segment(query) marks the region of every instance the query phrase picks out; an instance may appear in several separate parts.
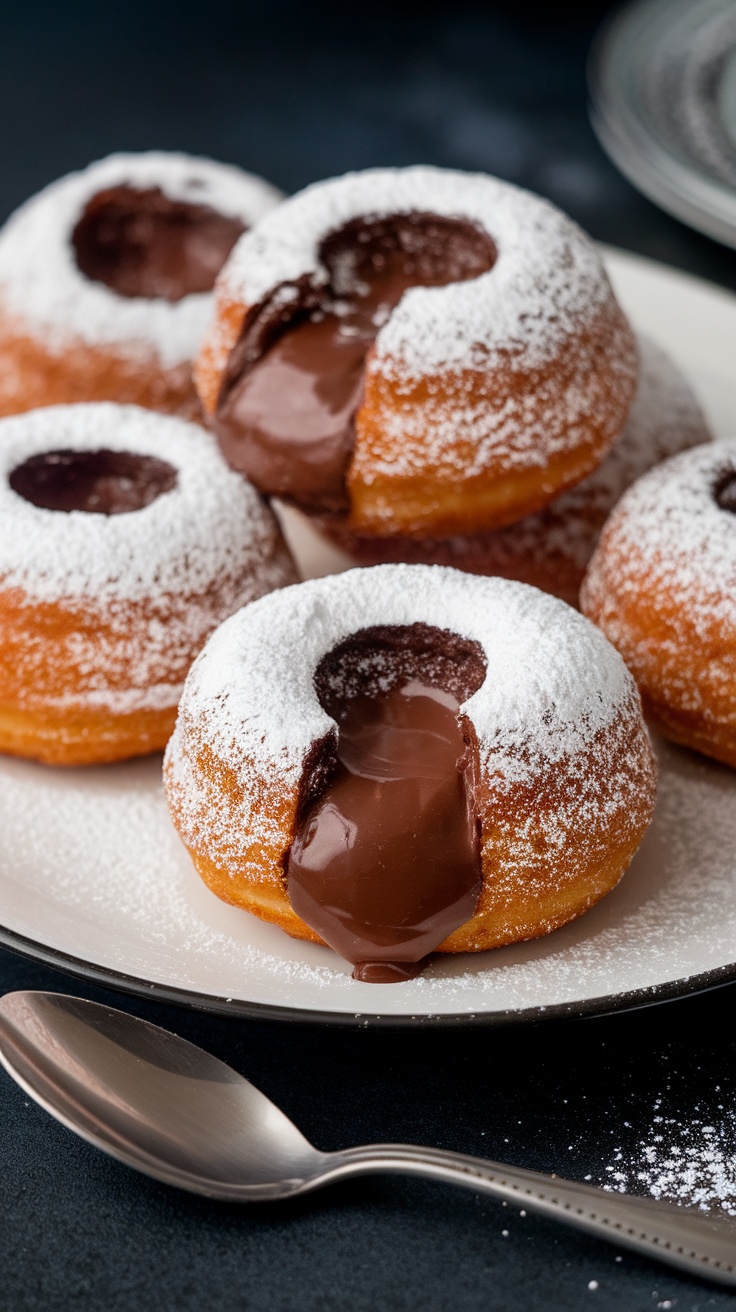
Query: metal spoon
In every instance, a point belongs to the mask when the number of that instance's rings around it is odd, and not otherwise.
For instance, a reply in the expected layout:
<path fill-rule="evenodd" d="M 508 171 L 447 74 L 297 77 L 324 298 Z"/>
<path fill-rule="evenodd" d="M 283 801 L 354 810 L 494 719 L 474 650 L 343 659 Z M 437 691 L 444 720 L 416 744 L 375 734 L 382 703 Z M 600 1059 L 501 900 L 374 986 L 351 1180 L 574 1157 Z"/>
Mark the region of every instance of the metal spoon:
<path fill-rule="evenodd" d="M 467 1187 L 547 1215 L 711 1280 L 736 1286 L 736 1222 L 727 1217 L 620 1194 L 447 1151 L 394 1144 L 363 1146 L 330 1153 L 318 1151 L 271 1101 L 231 1068 L 187 1041 L 126 1013 L 81 999 L 53 993 L 19 991 L 0 998 L 0 1062 L 25 1091 L 67 1127 L 112 1156 L 150 1176 L 196 1193 L 225 1200 L 262 1202 L 293 1197 L 349 1176 L 386 1172 L 418 1175 Z"/>

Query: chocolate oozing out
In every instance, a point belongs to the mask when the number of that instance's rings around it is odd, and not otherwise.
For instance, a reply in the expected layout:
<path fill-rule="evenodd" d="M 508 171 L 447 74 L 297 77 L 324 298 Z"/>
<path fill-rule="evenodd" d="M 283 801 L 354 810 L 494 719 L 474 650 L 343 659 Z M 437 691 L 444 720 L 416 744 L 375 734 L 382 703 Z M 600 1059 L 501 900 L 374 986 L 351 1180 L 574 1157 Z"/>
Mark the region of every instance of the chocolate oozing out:
<path fill-rule="evenodd" d="M 123 185 L 101 191 L 90 199 L 73 231 L 72 241 L 79 270 L 92 280 L 100 282 L 126 297 L 162 298 L 175 303 L 190 294 L 210 291 L 218 274 L 238 238 L 246 228 L 238 219 L 220 213 L 206 205 L 171 199 L 158 188 L 139 189 Z"/>
<path fill-rule="evenodd" d="M 262 492 L 288 499 L 308 510 L 339 511 L 347 507 L 345 476 L 354 438 L 354 416 L 360 404 L 366 356 L 378 332 L 408 287 L 439 286 L 475 278 L 493 267 L 497 250 L 488 235 L 469 221 L 443 218 L 420 212 L 374 220 L 356 219 L 325 238 L 318 255 L 329 274 L 328 286 L 316 290 L 306 279 L 291 289 L 296 295 L 285 305 L 282 287 L 251 314 L 230 359 L 213 426 L 229 464 L 246 474 Z"/>
<path fill-rule="evenodd" d="M 736 472 L 728 472 L 720 481 L 715 491 L 715 498 L 719 507 L 724 510 L 736 513 Z"/>
<path fill-rule="evenodd" d="M 65 512 L 78 511 L 110 515 L 139 511 L 176 486 L 177 472 L 173 466 L 158 458 L 131 452 L 102 449 L 94 451 L 77 451 L 68 449 L 45 452 L 31 457 L 13 470 L 9 477 L 10 486 L 19 495 L 38 508 Z"/>
<path fill-rule="evenodd" d="M 339 735 L 316 745 L 303 776 L 296 834 L 286 863 L 287 892 L 294 910 L 335 950 L 354 964 L 353 977 L 368 982 L 391 982 L 409 979 L 419 972 L 425 959 L 448 935 L 474 915 L 481 887 L 480 838 L 476 809 L 477 746 L 471 725 L 458 716 L 459 705 L 483 683 L 486 665 L 480 646 L 445 630 L 419 625 L 367 629 L 352 636 L 321 661 L 314 680 L 319 701 L 339 725 Z"/>

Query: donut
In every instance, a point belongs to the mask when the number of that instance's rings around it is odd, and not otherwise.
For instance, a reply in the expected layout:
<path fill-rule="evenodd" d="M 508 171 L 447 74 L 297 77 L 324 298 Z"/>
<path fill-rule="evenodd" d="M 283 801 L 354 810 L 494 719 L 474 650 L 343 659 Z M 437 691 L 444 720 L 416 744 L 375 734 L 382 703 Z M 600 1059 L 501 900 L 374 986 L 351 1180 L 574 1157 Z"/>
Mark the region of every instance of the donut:
<path fill-rule="evenodd" d="M 535 511 L 598 465 L 625 422 L 636 384 L 636 346 L 595 248 L 575 224 L 549 203 L 495 178 L 427 167 L 363 171 L 311 186 L 272 211 L 238 242 L 217 283 L 213 318 L 195 369 L 200 398 L 226 457 L 266 494 L 282 497 L 310 513 L 341 515 L 349 531 L 365 536 L 441 537 L 499 527 Z"/>
<path fill-rule="evenodd" d="M 48 404 L 106 400 L 133 403 L 195 419 L 201 414 L 190 372 L 207 324 L 214 280 L 237 238 L 281 198 L 269 184 L 234 167 L 180 154 L 152 152 L 139 154 L 116 154 L 56 181 L 21 206 L 0 230 L 0 415 L 8 415 Z"/>
<path fill-rule="evenodd" d="M 608 521 L 585 578 L 581 594 L 581 607 L 618 649 L 637 680 L 647 712 L 666 737 L 736 768 L 736 445 L 720 442 L 677 455 L 646 475 L 628 491 Z"/>
<path fill-rule="evenodd" d="M 512 578 L 543 589 L 576 606 L 584 573 L 608 515 L 628 487 L 645 472 L 669 456 L 711 440 L 711 434 L 696 397 L 677 366 L 652 340 L 642 336 L 638 340 L 640 369 L 636 394 L 625 427 L 603 462 L 587 478 L 558 497 L 539 512 L 501 530 L 443 540 L 363 537 L 347 532 L 336 515 L 320 521 L 320 529 L 361 564 L 396 562 L 443 564 L 471 572 Z"/>
<path fill-rule="evenodd" d="M 635 684 L 618 654 L 592 624 L 555 598 L 513 581 L 473 576 L 443 567 L 399 564 L 353 570 L 286 588 L 245 607 L 215 631 L 188 675 L 163 770 L 170 815 L 202 878 L 216 895 L 303 939 L 328 944 L 354 965 L 354 977 L 375 983 L 406 979 L 434 952 L 473 952 L 545 934 L 582 913 L 618 883 L 652 818 L 656 770 Z"/>
<path fill-rule="evenodd" d="M 47 408 L 0 420 L 0 751 L 63 766 L 106 762 L 163 749 L 174 725 L 177 703 L 187 670 L 212 630 L 229 614 L 270 589 L 295 581 L 295 573 L 273 516 L 246 481 L 228 469 L 208 434 L 199 426 L 133 406 L 91 403 Z"/>

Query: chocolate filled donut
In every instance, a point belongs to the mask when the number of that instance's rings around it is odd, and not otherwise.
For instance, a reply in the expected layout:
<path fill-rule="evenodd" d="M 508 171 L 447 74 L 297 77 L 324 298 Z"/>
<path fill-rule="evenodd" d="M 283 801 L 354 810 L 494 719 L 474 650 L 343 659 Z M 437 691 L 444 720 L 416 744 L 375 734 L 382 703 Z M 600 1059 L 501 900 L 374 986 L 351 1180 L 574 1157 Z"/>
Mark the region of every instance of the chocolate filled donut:
<path fill-rule="evenodd" d="M 171 816 L 202 878 L 219 897 L 278 925 L 294 936 L 328 944 L 349 961 L 359 980 L 382 983 L 411 978 L 433 952 L 476 951 L 546 933 L 583 912 L 613 887 L 628 865 L 652 815 L 656 773 L 635 684 L 615 651 L 587 621 L 558 600 L 518 583 L 476 577 L 440 567 L 387 565 L 306 582 L 250 604 L 217 629 L 189 673 L 165 763 L 165 785 Z"/>
<path fill-rule="evenodd" d="M 280 198 L 267 183 L 233 167 L 174 153 L 149 152 L 136 155 L 114 155 L 55 182 L 20 207 L 0 232 L 0 350 L 4 363 L 0 384 L 0 415 L 55 403 L 100 400 L 128 401 L 191 418 L 200 414 L 190 370 L 207 321 L 214 282 L 238 238 Z"/>
<path fill-rule="evenodd" d="M 173 727 L 179 693 L 190 664 L 216 625 L 246 602 L 295 579 L 294 569 L 272 514 L 252 488 L 226 467 L 209 436 L 198 426 L 132 406 L 98 403 L 46 408 L 0 421 L 0 751 L 49 763 L 76 765 L 117 760 L 163 748 Z"/>
<path fill-rule="evenodd" d="M 427 537 L 499 527 L 536 510 L 596 467 L 622 427 L 635 389 L 637 366 L 634 341 L 593 245 L 569 219 L 541 199 L 491 177 L 427 168 L 359 172 L 313 186 L 287 201 L 239 240 L 218 281 L 215 311 L 196 369 L 199 396 L 228 459 L 266 493 L 285 498 L 312 514 L 338 514 L 348 531 L 367 536 Z"/>

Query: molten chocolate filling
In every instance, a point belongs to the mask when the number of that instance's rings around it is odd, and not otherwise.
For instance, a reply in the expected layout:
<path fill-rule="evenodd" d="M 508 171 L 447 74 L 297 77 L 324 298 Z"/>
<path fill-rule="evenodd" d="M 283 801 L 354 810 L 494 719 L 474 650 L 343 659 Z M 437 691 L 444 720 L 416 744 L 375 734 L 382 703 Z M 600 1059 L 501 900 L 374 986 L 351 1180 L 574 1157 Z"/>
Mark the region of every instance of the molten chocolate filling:
<path fill-rule="evenodd" d="M 717 504 L 721 509 L 736 513 L 736 473 L 729 473 L 724 476 L 716 490 L 715 496 Z"/>
<path fill-rule="evenodd" d="M 157 458 L 130 452 L 101 449 L 93 451 L 57 450 L 33 456 L 14 469 L 9 477 L 10 486 L 18 495 L 39 508 L 64 512 L 79 511 L 109 515 L 139 511 L 176 486 L 177 474 L 173 466 Z"/>
<path fill-rule="evenodd" d="M 319 251 L 320 260 L 329 273 L 329 285 L 317 290 L 306 281 L 295 288 L 296 298 L 283 306 L 283 287 L 251 315 L 231 357 L 213 425 L 225 457 L 264 493 L 284 497 L 309 510 L 338 511 L 347 508 L 345 478 L 354 437 L 353 420 L 361 399 L 365 358 L 379 330 L 408 287 L 440 286 L 477 277 L 491 268 L 497 255 L 489 236 L 467 221 L 413 213 L 377 220 L 355 220 L 326 238 Z"/>
<path fill-rule="evenodd" d="M 332 947 L 354 965 L 353 977 L 370 983 L 407 980 L 419 972 L 425 959 L 451 932 L 474 916 L 481 887 L 480 838 L 476 811 L 477 749 L 471 726 L 458 717 L 459 705 L 484 682 L 485 662 L 479 645 L 427 625 L 365 630 L 346 641 L 321 662 L 315 681 L 320 702 L 339 725 L 338 738 L 318 745 L 304 774 L 296 835 L 287 860 L 287 890 L 293 909 Z"/>
<path fill-rule="evenodd" d="M 208 206 L 171 199 L 158 188 L 139 189 L 123 185 L 101 191 L 90 199 L 73 231 L 72 242 L 80 271 L 93 281 L 101 282 L 122 296 L 131 297 L 162 298 L 175 303 L 190 294 L 210 291 L 218 274 L 244 227 L 238 219 L 221 214 Z"/>

